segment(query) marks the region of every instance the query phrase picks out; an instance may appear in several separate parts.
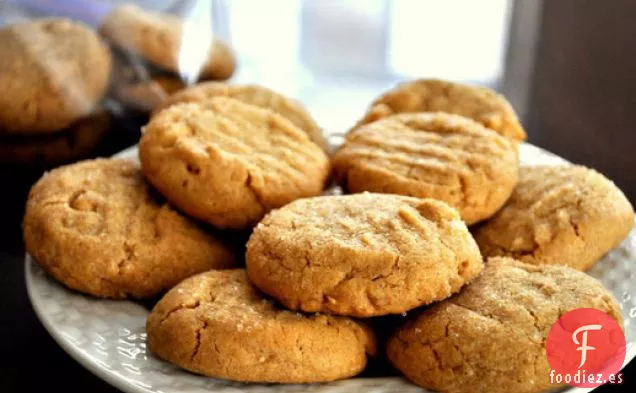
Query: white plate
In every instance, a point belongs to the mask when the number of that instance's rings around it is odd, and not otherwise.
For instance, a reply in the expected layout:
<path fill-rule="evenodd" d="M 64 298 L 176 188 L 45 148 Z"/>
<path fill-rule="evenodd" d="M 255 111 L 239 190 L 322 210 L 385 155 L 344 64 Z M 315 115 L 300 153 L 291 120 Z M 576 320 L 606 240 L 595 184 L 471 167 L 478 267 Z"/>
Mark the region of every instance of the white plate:
<path fill-rule="evenodd" d="M 145 323 L 148 312 L 143 306 L 131 301 L 110 301 L 88 297 L 64 288 L 40 269 L 28 254 L 26 260 L 26 283 L 30 299 L 35 311 L 45 327 L 61 347 L 80 363 L 99 377 L 123 391 L 132 393 L 147 392 L 157 393 L 232 392 L 353 392 L 424 392 L 400 377 L 373 378 L 358 378 L 326 384 L 308 385 L 273 385 L 233 383 L 190 374 L 155 358 L 146 351 Z M 620 302 L 625 320 L 625 330 L 627 345 L 626 363 L 636 355 L 636 279 L 636 227 L 621 245 L 607 255 L 588 273 L 602 281 L 613 293 Z M 561 158 L 528 144 L 522 144 L 521 149 L 521 162 L 527 165 L 564 163 Z M 135 147 L 117 154 L 122 157 L 136 157 L 137 153 Z M 592 390 L 572 388 L 565 390 L 569 393 Z"/>

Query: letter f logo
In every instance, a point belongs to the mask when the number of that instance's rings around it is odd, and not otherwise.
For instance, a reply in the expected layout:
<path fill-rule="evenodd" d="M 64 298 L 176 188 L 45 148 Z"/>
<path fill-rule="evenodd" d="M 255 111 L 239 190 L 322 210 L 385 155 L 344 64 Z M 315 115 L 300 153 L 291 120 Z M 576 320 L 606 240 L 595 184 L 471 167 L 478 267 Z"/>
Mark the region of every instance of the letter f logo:
<path fill-rule="evenodd" d="M 581 351 L 581 362 L 578 368 L 580 369 L 586 362 L 586 355 L 587 351 L 591 350 L 595 350 L 596 348 L 587 345 L 588 331 L 591 330 L 601 330 L 602 325 L 598 324 L 599 325 L 585 325 L 580 327 L 574 331 L 572 335 L 572 339 L 575 344 L 580 345 L 577 349 L 577 351 Z M 577 339 L 577 335 L 582 331 L 582 338 L 581 342 Z"/>

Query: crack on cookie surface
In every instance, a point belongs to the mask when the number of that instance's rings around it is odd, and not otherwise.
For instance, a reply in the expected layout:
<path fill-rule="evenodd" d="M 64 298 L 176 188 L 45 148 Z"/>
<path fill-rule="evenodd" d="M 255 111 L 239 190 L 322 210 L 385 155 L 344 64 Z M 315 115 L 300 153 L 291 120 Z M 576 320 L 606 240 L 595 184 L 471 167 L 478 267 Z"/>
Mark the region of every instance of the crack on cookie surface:
<path fill-rule="evenodd" d="M 251 194 L 256 202 L 260 207 L 261 211 L 265 211 L 269 210 L 262 200 L 258 190 L 254 187 L 252 183 L 253 181 L 253 177 L 252 173 L 248 170 L 247 172 L 247 176 L 244 184 L 246 188 Z"/>
<path fill-rule="evenodd" d="M 196 330 L 195 335 L 195 345 L 192 353 L 190 357 L 190 362 L 191 360 L 192 362 L 199 352 L 201 345 L 201 338 L 202 332 L 204 332 L 208 325 L 209 324 L 205 321 L 201 321 L 201 326 Z"/>
<path fill-rule="evenodd" d="M 201 304 L 200 300 L 196 299 L 196 301 L 192 304 L 180 304 L 175 307 L 172 308 L 165 312 L 162 318 L 160 319 L 159 324 L 163 324 L 164 323 L 175 313 L 182 310 L 194 310 L 198 308 Z"/>

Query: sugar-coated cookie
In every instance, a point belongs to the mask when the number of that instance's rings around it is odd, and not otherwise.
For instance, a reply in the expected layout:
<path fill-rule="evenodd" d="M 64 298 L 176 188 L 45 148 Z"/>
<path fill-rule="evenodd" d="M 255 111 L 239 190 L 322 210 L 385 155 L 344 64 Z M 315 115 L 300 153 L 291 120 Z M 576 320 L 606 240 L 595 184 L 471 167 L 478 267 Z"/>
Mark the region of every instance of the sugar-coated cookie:
<path fill-rule="evenodd" d="M 116 159 L 96 159 L 58 168 L 44 175 L 34 186 L 29 194 L 23 225 L 24 240 L 27 250 L 45 270 L 68 287 L 95 296 L 113 298 L 141 298 L 150 297 L 173 286 L 186 277 L 210 269 L 234 267 L 235 255 L 212 235 L 204 231 L 194 223 L 176 212 L 149 189 L 137 165 L 132 161 Z"/>
<path fill-rule="evenodd" d="M 501 393 L 508 392 L 531 393 L 552 390 L 560 386 L 550 384 L 550 366 L 547 359 L 545 341 L 551 327 L 564 313 L 579 308 L 593 308 L 608 313 L 622 326 L 623 321 L 618 302 L 595 278 L 565 266 L 536 266 L 505 258 L 494 258 L 487 261 L 483 273 L 457 295 L 432 306 L 413 318 L 395 332 L 386 345 L 388 358 L 408 379 L 425 388 L 448 393 L 481 392 Z"/>
<path fill-rule="evenodd" d="M 402 83 L 379 97 L 371 105 L 364 117 L 359 121 L 357 125 L 365 124 L 397 113 L 414 112 L 434 112 L 438 111 L 456 114 L 468 117 L 505 136 L 514 140 L 526 140 L 526 135 L 512 107 L 505 97 L 488 88 L 434 79 L 419 79 Z"/>
<path fill-rule="evenodd" d="M 509 256 L 532 264 L 564 264 L 579 270 L 586 270 L 599 260 L 605 253 L 616 246 L 627 236 L 634 224 L 634 210 L 625 195 L 608 179 L 596 171 L 580 166 L 563 165 L 559 166 L 529 166 L 521 168 L 519 182 L 508 202 L 492 219 L 475 230 L 475 237 L 484 256 Z"/>
<path fill-rule="evenodd" d="M 112 61 L 110 52 L 94 31 L 80 23 L 64 19 L 50 18 L 16 24 L 0 29 L 0 112 L 0 132 L 16 134 L 50 133 L 66 128 L 79 119 L 88 116 L 105 94 L 109 79 Z"/>
<path fill-rule="evenodd" d="M 255 224 L 270 210 L 284 205 L 295 199 L 320 194 L 329 174 L 329 161 L 326 155 L 307 135 L 288 120 L 270 110 L 264 109 L 225 97 L 217 97 L 198 103 L 186 103 L 175 105 L 158 113 L 145 128 L 139 147 L 139 152 L 143 170 L 150 182 L 178 208 L 191 215 L 218 227 L 246 228 Z"/>
<path fill-rule="evenodd" d="M 440 112 L 431 113 L 409 113 L 391 116 L 357 128 L 348 134 L 343 144 L 333 156 L 332 163 L 336 180 L 350 192 L 370 191 L 439 199 L 458 209 L 463 219 L 470 225 L 492 216 L 508 199 L 518 179 L 518 155 L 517 144 L 472 120 L 458 115 Z"/>
<path fill-rule="evenodd" d="M 300 199 L 270 213 L 256 227 L 247 244 L 246 261 L 247 271 L 252 282 L 264 292 L 275 298 L 289 309 L 364 317 L 402 313 L 419 306 L 448 297 L 478 275 L 484 265 L 476 244 L 456 210 L 439 201 L 394 195 L 363 193 L 343 196 L 328 196 Z"/>
<path fill-rule="evenodd" d="M 155 355 L 187 370 L 212 377 L 246 382 L 295 383 L 325 382 L 354 376 L 364 369 L 367 362 L 367 356 L 376 353 L 376 339 L 371 329 L 361 323 L 346 318 L 322 315 L 305 315 L 281 309 L 268 300 L 250 284 L 243 269 L 205 272 L 185 280 L 167 293 L 151 312 L 147 322 L 148 348 Z"/>

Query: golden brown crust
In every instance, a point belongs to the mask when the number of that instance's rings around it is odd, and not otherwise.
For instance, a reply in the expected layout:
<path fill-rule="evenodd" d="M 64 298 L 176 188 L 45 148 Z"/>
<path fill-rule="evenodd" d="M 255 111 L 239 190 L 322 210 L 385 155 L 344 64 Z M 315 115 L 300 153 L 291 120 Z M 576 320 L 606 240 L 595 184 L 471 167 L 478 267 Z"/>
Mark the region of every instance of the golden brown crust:
<path fill-rule="evenodd" d="M 145 182 L 137 165 L 131 161 L 112 159 L 98 159 L 85 161 L 56 169 L 44 175 L 34 186 L 29 194 L 23 226 L 24 241 L 27 250 L 45 270 L 70 288 L 99 297 L 120 298 L 132 297 L 139 298 L 150 297 L 174 285 L 186 277 L 209 269 L 233 267 L 235 260 L 234 255 L 214 237 L 174 211 L 166 202 L 160 202 Z"/>
<path fill-rule="evenodd" d="M 321 315 L 306 316 L 278 308 L 260 294 L 248 281 L 244 269 L 205 272 L 186 280 L 168 292 L 150 313 L 147 323 L 148 347 L 157 356 L 190 371 L 217 378 L 251 382 L 296 383 L 325 382 L 354 376 L 364 369 L 368 354 L 376 354 L 376 340 L 372 331 L 365 325 L 346 318 Z"/>
<path fill-rule="evenodd" d="M 365 125 L 349 133 L 344 143 L 333 156 L 332 163 L 336 180 L 350 192 L 370 191 L 439 199 L 458 209 L 462 217 L 469 225 L 490 217 L 503 205 L 510 195 L 518 179 L 518 153 L 516 144 L 473 121 L 461 116 L 439 112 L 435 113 L 411 113 L 396 115 Z"/>
<path fill-rule="evenodd" d="M 271 110 L 286 118 L 309 135 L 310 139 L 317 144 L 325 151 L 329 151 L 329 145 L 319 126 L 300 102 L 291 99 L 263 86 L 255 85 L 234 85 L 217 82 L 204 82 L 181 91 L 171 96 L 158 106 L 154 113 L 176 104 L 188 102 L 200 102 L 214 97 L 223 96 L 239 100 L 244 103 Z"/>
<path fill-rule="evenodd" d="M 175 105 L 154 116 L 146 127 L 139 146 L 140 158 L 144 172 L 152 184 L 176 206 L 191 215 L 218 227 L 244 228 L 254 225 L 270 210 L 284 205 L 295 199 L 321 194 L 329 173 L 329 160 L 323 151 L 309 140 L 308 136 L 287 120 L 271 111 L 248 105 L 236 100 L 224 97 L 216 97 L 200 103 L 188 103 Z"/>
<path fill-rule="evenodd" d="M 311 312 L 316 311 L 362 317 L 401 313 L 449 296 L 478 275 L 483 266 L 481 256 L 473 239 L 456 211 L 442 202 L 394 195 L 364 193 L 344 196 L 325 196 L 298 200 L 270 213 L 255 229 L 247 244 L 246 264 L 249 277 L 255 285 L 290 309 Z"/>
<path fill-rule="evenodd" d="M 628 234 L 634 224 L 634 214 L 632 206 L 622 192 L 608 179 L 594 170 L 579 166 L 538 166 L 522 167 L 520 171 L 520 181 L 508 202 L 493 218 L 475 231 L 475 236 L 484 256 L 509 256 L 532 264 L 564 264 L 579 270 L 586 270 L 599 260 L 605 253 L 619 244 Z"/>
<path fill-rule="evenodd" d="M 428 389 L 452 393 L 473 392 L 510 392 L 531 393 L 545 391 L 559 387 L 550 383 L 550 369 L 545 352 L 545 341 L 552 325 L 566 312 L 579 308 L 594 308 L 608 313 L 622 325 L 623 321 L 617 301 L 597 280 L 573 269 L 563 266 L 534 266 L 503 257 L 489 259 L 481 276 L 455 296 L 433 306 L 410 320 L 389 339 L 386 350 L 389 360 L 413 382 Z"/>
<path fill-rule="evenodd" d="M 108 133 L 111 123 L 111 114 L 102 108 L 94 113 L 74 123 L 70 127 L 55 134 L 27 136 L 19 135 L 11 135 L 0 138 L 0 163 L 42 166 L 50 166 L 72 161 L 85 156 L 90 152 L 95 149 Z"/>
<path fill-rule="evenodd" d="M 397 113 L 414 112 L 446 112 L 464 116 L 474 120 L 506 137 L 516 140 L 526 140 L 526 135 L 512 107 L 505 97 L 488 88 L 468 85 L 435 79 L 420 79 L 403 83 L 398 85 L 375 100 L 371 105 L 368 111 L 356 126 L 360 126 Z"/>
<path fill-rule="evenodd" d="M 35 21 L 17 24 L 0 29 L 0 108 L 0 132 L 19 134 L 48 133 L 64 129 L 77 120 L 90 114 L 107 89 L 112 60 L 109 50 L 94 32 L 82 24 L 64 19 L 43 19 Z"/>
<path fill-rule="evenodd" d="M 135 53 L 157 66 L 175 73 L 180 73 L 179 60 L 179 55 L 184 28 L 184 21 L 173 15 L 157 13 L 146 11 L 132 4 L 127 4 L 115 8 L 106 18 L 100 28 L 100 33 L 107 39 L 119 48 Z M 215 39 L 211 45 L 206 61 L 200 68 L 199 79 L 209 79 L 222 80 L 230 78 L 236 67 L 234 53 L 225 43 Z"/>

